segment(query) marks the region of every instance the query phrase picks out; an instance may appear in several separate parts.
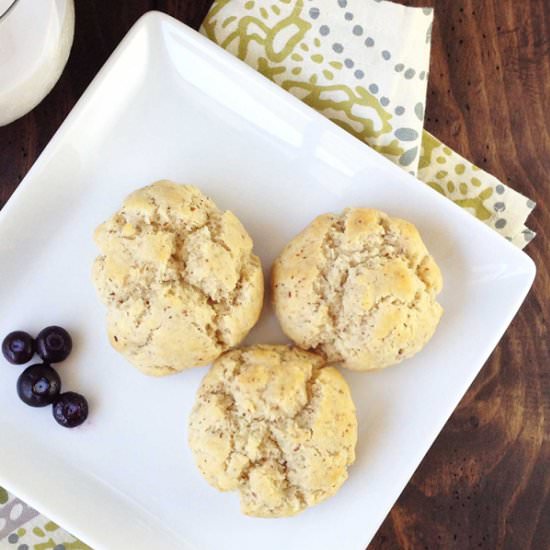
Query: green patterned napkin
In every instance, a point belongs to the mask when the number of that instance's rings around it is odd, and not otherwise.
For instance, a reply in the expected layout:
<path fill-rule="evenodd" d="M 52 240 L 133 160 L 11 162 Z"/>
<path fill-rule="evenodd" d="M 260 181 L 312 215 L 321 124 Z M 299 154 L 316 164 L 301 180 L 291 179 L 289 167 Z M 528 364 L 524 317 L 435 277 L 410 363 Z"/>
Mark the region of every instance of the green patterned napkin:
<path fill-rule="evenodd" d="M 432 8 L 411 8 L 383 0 L 216 0 L 203 23 L 201 31 L 211 39 L 372 147 L 480 219 L 519 247 L 525 246 L 535 235 L 523 224 L 536 204 L 506 186 L 453 151 L 423 129 L 433 14 Z"/>
<path fill-rule="evenodd" d="M 474 165 L 452 150 L 432 135 L 424 131 L 422 143 L 422 150 L 419 167 L 418 178 L 460 206 L 466 209 L 520 248 L 524 247 L 535 237 L 535 233 L 523 224 L 536 205 L 533 201 L 501 183 L 498 179 Z"/>
<path fill-rule="evenodd" d="M 6 490 L 0 487 L 0 548 L 8 550 L 92 550 L 88 546 L 79 541 L 52 522 L 42 516 L 23 502 L 9 494 Z"/>

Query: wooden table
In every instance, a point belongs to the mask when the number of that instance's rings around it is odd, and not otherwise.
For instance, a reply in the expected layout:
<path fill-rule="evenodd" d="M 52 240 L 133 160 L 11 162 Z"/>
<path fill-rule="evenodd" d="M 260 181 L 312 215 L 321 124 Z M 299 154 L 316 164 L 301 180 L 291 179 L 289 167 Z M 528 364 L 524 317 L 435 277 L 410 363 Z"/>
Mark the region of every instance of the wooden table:
<path fill-rule="evenodd" d="M 411 0 L 403 4 L 436 6 L 426 127 L 456 150 L 539 203 L 528 223 L 539 235 L 527 250 L 539 267 L 535 285 L 514 322 L 438 438 L 372 542 L 370 549 L 485 549 L 538 550 L 550 548 L 550 334 L 548 327 L 550 312 L 550 265 L 548 235 L 550 220 L 550 0 Z M 149 9 L 160 9 L 197 28 L 212 1 L 208 0 L 126 0 L 77 0 L 77 23 L 75 43 L 67 69 L 55 89 L 41 105 L 24 118 L 0 130 L 0 205 L 4 204 L 107 57 L 138 17 Z"/>

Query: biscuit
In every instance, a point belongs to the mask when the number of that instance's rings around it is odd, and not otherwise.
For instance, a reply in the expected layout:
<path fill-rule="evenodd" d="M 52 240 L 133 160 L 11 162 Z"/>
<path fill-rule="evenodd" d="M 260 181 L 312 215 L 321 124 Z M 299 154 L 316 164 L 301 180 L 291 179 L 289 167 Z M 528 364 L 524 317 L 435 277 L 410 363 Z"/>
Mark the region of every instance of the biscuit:
<path fill-rule="evenodd" d="M 189 422 L 189 443 L 200 472 L 212 486 L 222 491 L 239 491 L 242 513 L 259 517 L 278 517 L 294 515 L 336 493 L 347 478 L 347 468 L 354 462 L 357 437 L 357 424 L 354 406 L 347 383 L 334 367 L 325 367 L 323 357 L 295 348 L 279 346 L 258 346 L 230 351 L 220 357 L 202 381 Z"/>
<path fill-rule="evenodd" d="M 108 333 L 112 346 L 144 373 L 159 376 L 178 372 L 191 367 L 208 364 L 225 351 L 241 342 L 259 318 L 263 300 L 263 276 L 259 258 L 252 253 L 252 240 L 236 216 L 228 211 L 223 212 L 194 186 L 160 181 L 136 191 L 127 197 L 120 210 L 95 231 L 95 240 L 101 252 L 94 263 L 93 278 L 98 294 L 107 307 Z"/>
<path fill-rule="evenodd" d="M 439 268 L 427 250 L 415 226 L 408 222 L 390 217 L 374 209 L 348 208 L 341 215 L 322 214 L 288 244 L 274 264 L 272 272 L 273 303 L 283 331 L 300 347 L 321 352 L 330 363 L 335 362 L 353 370 L 367 370 L 387 367 L 412 356 L 423 348 L 434 333 L 443 311 L 436 298 L 442 287 L 442 278 Z"/>

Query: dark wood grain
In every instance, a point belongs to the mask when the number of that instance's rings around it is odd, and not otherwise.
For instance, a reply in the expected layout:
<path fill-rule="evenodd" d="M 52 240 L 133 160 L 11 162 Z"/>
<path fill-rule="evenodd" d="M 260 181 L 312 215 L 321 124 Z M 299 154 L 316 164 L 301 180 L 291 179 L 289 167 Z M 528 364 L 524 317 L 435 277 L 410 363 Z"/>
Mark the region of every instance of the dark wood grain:
<path fill-rule="evenodd" d="M 427 128 L 470 159 L 539 203 L 529 223 L 539 236 L 527 249 L 538 266 L 536 283 L 516 319 L 411 480 L 371 544 L 370 549 L 527 549 L 542 550 L 550 548 L 550 336 L 547 322 L 550 314 L 550 264 L 548 238 L 550 213 L 550 0 L 415 0 L 401 2 L 410 5 L 430 5 L 436 7 L 427 113 Z M 75 43 L 67 69 L 56 87 L 44 102 L 26 117 L 0 130 L 0 204 L 4 204 L 104 61 L 137 18 L 148 9 L 161 9 L 196 27 L 208 9 L 211 0 L 145 1 L 77 0 L 77 26 Z"/>

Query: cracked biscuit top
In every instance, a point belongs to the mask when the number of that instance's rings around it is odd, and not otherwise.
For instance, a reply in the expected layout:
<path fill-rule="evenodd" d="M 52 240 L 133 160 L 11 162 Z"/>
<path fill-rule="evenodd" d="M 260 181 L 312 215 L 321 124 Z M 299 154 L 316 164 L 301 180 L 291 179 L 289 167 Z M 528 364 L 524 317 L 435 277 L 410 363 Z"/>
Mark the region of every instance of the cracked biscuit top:
<path fill-rule="evenodd" d="M 259 258 L 252 253 L 252 240 L 236 216 L 229 211 L 223 212 L 194 186 L 177 184 L 167 181 L 160 181 L 136 191 L 127 197 L 120 210 L 95 231 L 95 240 L 101 252 L 94 263 L 93 278 L 98 293 L 108 310 L 107 322 L 110 343 L 134 365 L 147 374 L 159 376 L 210 363 L 223 352 L 239 343 L 258 320 L 263 300 L 263 276 Z"/>
<path fill-rule="evenodd" d="M 209 483 L 221 491 L 240 491 L 242 513 L 262 517 L 278 517 L 294 515 L 336 493 L 347 478 L 347 468 L 354 462 L 357 437 L 357 424 L 354 406 L 347 383 L 335 367 L 324 367 L 324 359 L 318 355 L 295 348 L 279 346 L 258 346 L 230 351 L 220 357 L 202 381 L 189 422 L 189 443 L 199 469 Z"/>
<path fill-rule="evenodd" d="M 442 308 L 435 299 L 443 286 L 439 268 L 425 246 L 415 226 L 408 222 L 390 217 L 375 209 L 349 208 L 339 215 L 327 214 L 318 217 L 287 245 L 273 266 L 272 278 L 274 307 L 284 332 L 301 347 L 320 351 L 328 360 L 354 370 L 367 370 L 387 367 L 415 354 L 426 344 L 433 334 L 442 314 Z"/>

